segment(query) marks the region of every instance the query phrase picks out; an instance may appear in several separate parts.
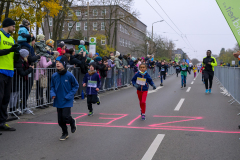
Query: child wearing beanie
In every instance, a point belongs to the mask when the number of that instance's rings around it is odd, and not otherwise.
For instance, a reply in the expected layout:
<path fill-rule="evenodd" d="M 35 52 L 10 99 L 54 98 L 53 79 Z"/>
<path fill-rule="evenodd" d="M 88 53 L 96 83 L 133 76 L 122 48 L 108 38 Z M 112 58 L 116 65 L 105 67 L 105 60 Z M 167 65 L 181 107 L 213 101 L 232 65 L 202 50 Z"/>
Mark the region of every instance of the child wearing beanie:
<path fill-rule="evenodd" d="M 86 92 L 87 94 L 87 103 L 89 112 L 88 116 L 92 116 L 93 115 L 93 111 L 92 104 L 98 103 L 96 104 L 100 105 L 100 101 L 98 96 L 98 92 L 100 87 L 100 80 L 99 76 L 96 71 L 96 65 L 94 62 L 90 64 L 90 69 L 86 75 L 85 76 L 83 80 L 83 87 L 85 87 L 87 86 Z"/>
<path fill-rule="evenodd" d="M 52 39 L 48 39 L 46 42 L 47 47 L 51 50 L 49 51 L 52 52 L 54 51 L 54 41 Z"/>
<path fill-rule="evenodd" d="M 17 38 L 18 44 L 22 45 L 20 46 L 25 46 L 29 48 L 30 50 L 30 46 L 27 42 L 27 39 L 31 39 L 29 38 L 33 37 L 33 34 L 30 34 L 29 31 L 30 24 L 29 21 L 24 19 L 22 22 L 22 26 L 21 24 L 18 32 L 18 40 Z"/>
<path fill-rule="evenodd" d="M 73 107 L 73 104 L 74 96 L 77 91 L 79 87 L 79 85 L 73 74 L 66 69 L 67 62 L 67 58 L 63 55 L 64 56 L 59 56 L 56 60 L 56 64 L 57 72 L 52 75 L 51 82 L 51 88 L 50 95 L 54 102 L 53 103 L 53 107 L 57 107 L 58 119 L 58 123 L 62 130 L 62 135 L 60 138 L 61 141 L 65 140 L 69 137 L 67 124 L 70 124 L 72 133 L 75 133 L 77 129 L 76 121 L 77 120 L 72 118 L 71 113 L 71 107 Z"/>
<path fill-rule="evenodd" d="M 84 45 L 85 45 L 85 43 L 82 39 L 80 42 L 80 45 L 78 46 L 79 50 L 79 52 L 84 51 L 82 52 L 86 52 L 86 54 L 89 54 Z"/>

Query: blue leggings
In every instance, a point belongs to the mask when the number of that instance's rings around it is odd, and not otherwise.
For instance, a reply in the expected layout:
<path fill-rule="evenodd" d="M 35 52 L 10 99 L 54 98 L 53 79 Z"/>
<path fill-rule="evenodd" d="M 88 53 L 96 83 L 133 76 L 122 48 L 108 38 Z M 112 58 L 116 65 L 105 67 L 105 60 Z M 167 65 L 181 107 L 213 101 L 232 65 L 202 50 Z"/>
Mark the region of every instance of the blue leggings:
<path fill-rule="evenodd" d="M 181 76 L 181 84 L 183 87 L 183 84 L 186 84 L 186 76 L 182 75 Z"/>

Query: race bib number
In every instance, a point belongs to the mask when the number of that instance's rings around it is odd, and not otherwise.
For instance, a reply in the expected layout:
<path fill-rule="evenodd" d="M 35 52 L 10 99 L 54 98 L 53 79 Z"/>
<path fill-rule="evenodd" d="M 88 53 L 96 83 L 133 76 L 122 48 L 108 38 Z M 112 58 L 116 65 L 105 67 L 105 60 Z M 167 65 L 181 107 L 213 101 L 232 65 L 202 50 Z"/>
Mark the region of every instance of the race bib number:
<path fill-rule="evenodd" d="M 161 72 L 162 70 L 164 73 L 165 69 L 166 68 L 161 68 Z"/>
<path fill-rule="evenodd" d="M 90 81 L 89 79 L 88 83 L 88 87 L 98 88 L 97 87 L 97 81 Z"/>
<path fill-rule="evenodd" d="M 143 86 L 144 85 L 146 84 L 146 79 L 145 78 L 141 78 L 137 77 L 137 79 L 136 83 Z"/>
<path fill-rule="evenodd" d="M 186 67 L 182 67 L 182 70 L 186 70 Z"/>
<path fill-rule="evenodd" d="M 179 69 L 179 67 L 176 67 L 176 69 Z"/>

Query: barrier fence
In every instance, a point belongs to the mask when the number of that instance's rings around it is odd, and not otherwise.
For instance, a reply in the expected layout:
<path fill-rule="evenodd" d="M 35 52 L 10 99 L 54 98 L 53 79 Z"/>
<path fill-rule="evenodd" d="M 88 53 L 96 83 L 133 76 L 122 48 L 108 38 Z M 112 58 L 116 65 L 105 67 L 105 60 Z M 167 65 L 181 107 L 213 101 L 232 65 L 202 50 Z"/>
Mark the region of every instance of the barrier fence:
<path fill-rule="evenodd" d="M 18 115 L 25 114 L 23 113 L 30 114 L 34 114 L 31 109 L 46 107 L 53 103 L 50 94 L 51 79 L 52 75 L 56 72 L 56 68 L 36 68 L 33 72 L 27 75 L 21 76 L 16 69 L 12 82 L 12 88 L 8 110 L 8 113 L 15 116 L 19 119 Z M 125 87 L 131 85 L 131 79 L 135 74 L 132 68 L 122 69 L 113 68 L 107 72 L 105 78 L 101 77 L 101 85 L 100 92 L 108 90 L 117 90 L 118 88 Z M 68 66 L 68 70 L 74 75 L 77 80 L 79 84 L 79 88 L 75 95 L 75 99 L 81 97 L 83 90 L 85 94 L 86 87 L 82 87 L 82 83 L 84 76 L 81 72 L 80 68 L 75 68 L 72 66 Z M 158 78 L 159 74 L 159 67 L 155 67 L 151 69 L 148 68 L 148 74 L 154 79 Z M 171 75 L 175 73 L 175 69 L 171 66 L 168 70 L 168 75 Z M 46 83 L 41 83 L 41 79 L 44 82 Z"/>
<path fill-rule="evenodd" d="M 232 104 L 235 102 L 236 102 L 240 104 L 240 89 L 239 91 L 240 83 L 239 85 L 240 77 L 240 68 L 230 67 L 215 67 L 215 76 L 217 77 L 217 81 L 220 86 L 220 87 L 222 90 L 224 95 L 227 96 L 227 95 L 232 97 L 232 99 L 228 102 Z"/>

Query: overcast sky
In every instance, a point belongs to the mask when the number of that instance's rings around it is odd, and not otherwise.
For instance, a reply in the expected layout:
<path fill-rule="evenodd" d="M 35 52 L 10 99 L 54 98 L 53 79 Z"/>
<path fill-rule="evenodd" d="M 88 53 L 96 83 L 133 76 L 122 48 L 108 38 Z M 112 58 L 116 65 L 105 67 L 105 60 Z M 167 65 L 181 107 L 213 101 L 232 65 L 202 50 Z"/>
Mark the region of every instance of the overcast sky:
<path fill-rule="evenodd" d="M 234 47 L 237 42 L 228 25 L 222 13 L 215 0 L 156 0 L 147 0 L 163 18 L 167 22 L 163 22 L 154 24 L 154 33 L 167 37 L 168 39 L 179 40 L 175 42 L 177 48 L 181 48 L 188 54 L 190 58 L 196 58 L 200 60 L 206 55 L 206 50 L 210 49 L 215 54 L 219 54 L 221 48 L 229 49 Z M 148 26 L 147 30 L 152 32 L 152 23 L 163 19 L 151 8 L 151 6 L 144 0 L 135 0 L 134 8 L 140 12 L 139 19 Z M 158 5 L 157 1 L 161 6 L 172 20 L 178 28 L 178 30 L 164 13 Z M 180 34 L 180 31 L 187 36 L 188 41 L 191 43 L 192 47 L 189 44 L 186 39 L 187 38 L 182 39 L 176 32 Z M 193 49 L 190 48 L 194 48 L 196 51 L 195 53 Z M 170 26 L 165 23 L 168 22 Z M 174 30 L 169 27 L 172 26 Z"/>

